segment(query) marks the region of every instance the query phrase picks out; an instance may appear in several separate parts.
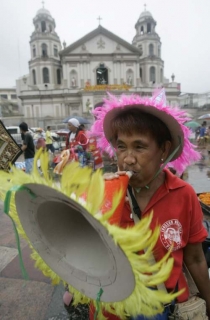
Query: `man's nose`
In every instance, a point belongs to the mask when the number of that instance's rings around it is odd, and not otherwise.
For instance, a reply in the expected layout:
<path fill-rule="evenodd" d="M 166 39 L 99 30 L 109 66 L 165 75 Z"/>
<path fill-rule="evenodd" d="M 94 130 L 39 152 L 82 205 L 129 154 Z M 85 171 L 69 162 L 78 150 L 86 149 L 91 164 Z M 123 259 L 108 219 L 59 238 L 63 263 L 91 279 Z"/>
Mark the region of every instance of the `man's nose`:
<path fill-rule="evenodd" d="M 132 152 L 128 152 L 124 159 L 124 163 L 128 165 L 131 165 L 136 163 L 136 159 Z"/>

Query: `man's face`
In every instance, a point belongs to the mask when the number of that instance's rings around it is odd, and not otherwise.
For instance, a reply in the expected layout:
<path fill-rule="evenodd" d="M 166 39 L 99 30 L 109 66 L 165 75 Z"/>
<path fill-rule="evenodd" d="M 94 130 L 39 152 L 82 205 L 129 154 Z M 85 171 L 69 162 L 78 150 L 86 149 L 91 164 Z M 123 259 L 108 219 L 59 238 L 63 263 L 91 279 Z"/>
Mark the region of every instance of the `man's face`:
<path fill-rule="evenodd" d="M 175 236 L 175 230 L 173 229 L 169 229 L 168 232 L 168 239 L 172 241 L 174 240 Z"/>
<path fill-rule="evenodd" d="M 154 139 L 148 134 L 139 134 L 127 135 L 120 133 L 118 135 L 117 144 L 116 151 L 117 149 L 118 165 L 120 170 L 133 171 L 133 175 L 130 180 L 130 185 L 133 187 L 142 187 L 148 184 L 152 180 L 159 169 L 163 155 L 163 150 L 159 147 Z"/>

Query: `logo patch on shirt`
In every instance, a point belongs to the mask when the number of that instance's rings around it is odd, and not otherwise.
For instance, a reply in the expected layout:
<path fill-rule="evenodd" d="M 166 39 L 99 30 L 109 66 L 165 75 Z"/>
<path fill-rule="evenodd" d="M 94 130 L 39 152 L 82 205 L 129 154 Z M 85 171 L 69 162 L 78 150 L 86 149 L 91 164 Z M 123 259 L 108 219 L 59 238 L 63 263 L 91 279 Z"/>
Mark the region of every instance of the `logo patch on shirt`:
<path fill-rule="evenodd" d="M 168 250 L 172 247 L 173 247 L 173 251 L 174 251 L 178 250 L 181 246 L 182 242 L 182 235 L 183 231 L 181 223 L 176 219 L 166 221 L 161 227 L 160 232 L 160 238 L 162 243 L 164 247 Z"/>

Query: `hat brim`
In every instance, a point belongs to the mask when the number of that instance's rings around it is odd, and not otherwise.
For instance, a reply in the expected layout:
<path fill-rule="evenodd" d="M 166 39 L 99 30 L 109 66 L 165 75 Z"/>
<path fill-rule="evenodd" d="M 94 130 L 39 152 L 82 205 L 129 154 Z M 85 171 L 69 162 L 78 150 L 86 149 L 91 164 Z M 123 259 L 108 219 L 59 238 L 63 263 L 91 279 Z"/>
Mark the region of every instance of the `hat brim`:
<path fill-rule="evenodd" d="M 104 226 L 97 220 L 83 207 L 76 202 L 56 190 L 46 186 L 38 184 L 26 184 L 25 186 L 36 196 L 32 198 L 30 193 L 27 190 L 17 191 L 15 197 L 16 206 L 19 218 L 25 232 L 31 244 L 45 262 L 60 278 L 91 299 L 96 299 L 98 293 L 101 287 L 105 289 L 101 297 L 101 302 L 115 302 L 124 300 L 131 295 L 135 287 L 135 278 L 129 261 L 120 247 L 116 245 Z"/>
<path fill-rule="evenodd" d="M 104 133 L 107 140 L 111 143 L 113 147 L 116 147 L 116 142 L 114 139 L 111 124 L 114 119 L 123 111 L 131 109 L 136 109 L 142 112 L 150 114 L 160 119 L 167 127 L 171 135 L 172 140 L 171 143 L 171 148 L 169 154 L 170 156 L 179 146 L 179 148 L 170 161 L 172 161 L 178 158 L 181 154 L 183 149 L 184 139 L 184 135 L 180 125 L 176 119 L 170 115 L 165 112 L 160 110 L 153 106 L 143 105 L 139 104 L 135 104 L 133 105 L 127 105 L 120 107 L 115 108 L 107 112 L 107 113 L 104 119 L 103 126 Z"/>

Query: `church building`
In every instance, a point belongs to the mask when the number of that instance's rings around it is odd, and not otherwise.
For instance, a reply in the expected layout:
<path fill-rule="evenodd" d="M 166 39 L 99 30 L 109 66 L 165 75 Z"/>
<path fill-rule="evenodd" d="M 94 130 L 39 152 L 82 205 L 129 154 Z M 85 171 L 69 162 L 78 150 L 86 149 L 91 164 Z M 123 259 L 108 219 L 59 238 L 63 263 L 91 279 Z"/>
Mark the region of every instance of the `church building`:
<path fill-rule="evenodd" d="M 56 24 L 54 19 L 46 8 L 40 8 L 33 20 L 34 28 L 30 40 L 30 46 L 31 58 L 29 62 L 29 74 L 24 76 L 17 80 L 17 95 L 21 102 L 21 107 L 24 119 L 31 126 L 47 127 L 45 125 L 59 126 L 64 118 L 71 116 L 82 116 L 92 119 L 91 110 L 102 103 L 103 97 L 109 92 L 117 96 L 123 93 L 129 94 L 150 95 L 158 87 L 165 87 L 168 102 L 173 106 L 178 105 L 178 97 L 180 93 L 180 84 L 174 81 L 174 74 L 171 82 L 164 77 L 164 62 L 161 56 L 161 40 L 155 29 L 157 24 L 151 13 L 145 9 L 141 14 L 135 25 L 135 34 L 131 44 L 101 26 L 100 21 L 97 28 L 75 42 L 69 45 L 65 43 L 61 44 L 60 39 L 56 31 Z"/>

